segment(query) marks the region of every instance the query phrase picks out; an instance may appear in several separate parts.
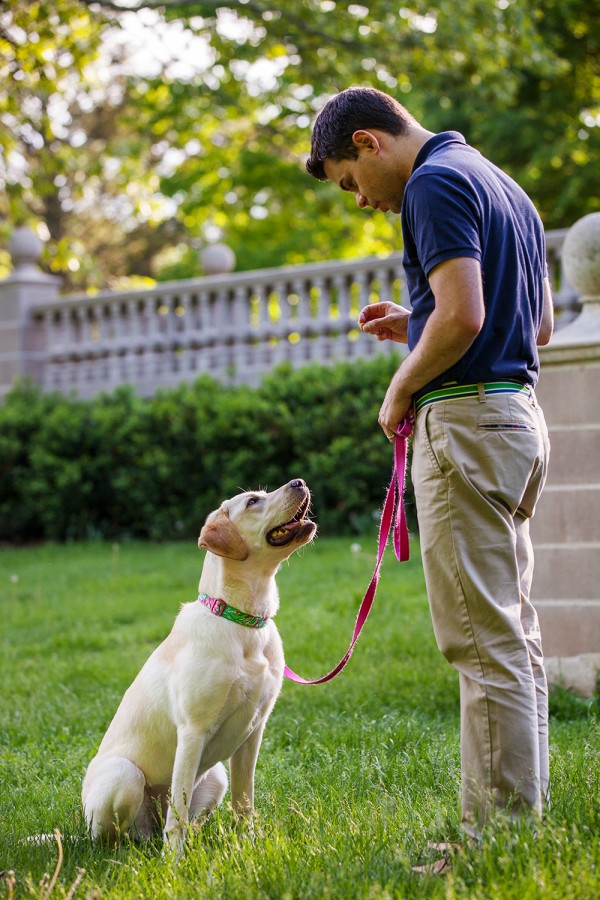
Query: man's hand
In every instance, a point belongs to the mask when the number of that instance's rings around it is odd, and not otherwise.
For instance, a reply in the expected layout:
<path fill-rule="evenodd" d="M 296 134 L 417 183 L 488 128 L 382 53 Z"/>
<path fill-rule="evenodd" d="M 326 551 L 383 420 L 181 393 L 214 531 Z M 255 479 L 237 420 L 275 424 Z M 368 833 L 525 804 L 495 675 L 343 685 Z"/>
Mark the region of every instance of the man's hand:
<path fill-rule="evenodd" d="M 412 396 L 403 396 L 399 393 L 396 376 L 394 377 L 388 389 L 379 413 L 378 421 L 388 439 L 392 440 L 396 433 L 398 427 L 402 420 L 409 415 L 412 404 Z"/>
<path fill-rule="evenodd" d="M 402 343 L 408 343 L 407 330 L 410 311 L 390 301 L 382 301 L 365 306 L 361 311 L 358 318 L 359 327 L 365 332 L 374 335 L 379 341 L 390 340 Z"/>

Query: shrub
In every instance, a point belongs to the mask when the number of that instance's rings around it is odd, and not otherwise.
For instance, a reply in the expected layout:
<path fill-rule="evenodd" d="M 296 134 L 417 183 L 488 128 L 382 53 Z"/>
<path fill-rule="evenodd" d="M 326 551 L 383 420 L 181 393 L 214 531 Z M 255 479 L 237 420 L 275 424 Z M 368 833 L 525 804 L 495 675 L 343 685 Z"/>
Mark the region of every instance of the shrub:
<path fill-rule="evenodd" d="M 364 532 L 381 506 L 390 475 L 392 456 L 377 423 L 378 408 L 399 359 L 383 355 L 374 360 L 325 366 L 315 365 L 296 370 L 282 366 L 265 378 L 259 388 L 240 387 L 228 388 L 205 376 L 149 399 L 140 398 L 127 386 L 87 402 L 58 394 L 46 395 L 27 382 L 16 386 L 0 407 L 0 540 L 17 542 L 45 539 L 140 537 L 161 540 L 196 535 L 206 515 L 226 497 L 242 490 L 264 487 L 270 490 L 295 477 L 305 478 L 313 493 L 313 507 L 322 530 L 332 533 Z"/>

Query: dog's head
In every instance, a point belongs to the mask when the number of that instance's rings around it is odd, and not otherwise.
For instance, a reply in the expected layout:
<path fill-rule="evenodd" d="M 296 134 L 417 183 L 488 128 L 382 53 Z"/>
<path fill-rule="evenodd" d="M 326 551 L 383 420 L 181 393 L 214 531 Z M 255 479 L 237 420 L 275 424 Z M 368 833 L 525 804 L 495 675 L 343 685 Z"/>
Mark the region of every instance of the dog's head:
<path fill-rule="evenodd" d="M 256 491 L 242 493 L 223 503 L 219 509 L 209 515 L 199 537 L 198 546 L 226 559 L 245 561 L 250 557 L 265 556 L 276 565 L 297 549 L 312 540 L 316 532 L 316 524 L 307 518 L 310 502 L 310 491 L 303 480 L 295 479 L 271 493 Z"/>

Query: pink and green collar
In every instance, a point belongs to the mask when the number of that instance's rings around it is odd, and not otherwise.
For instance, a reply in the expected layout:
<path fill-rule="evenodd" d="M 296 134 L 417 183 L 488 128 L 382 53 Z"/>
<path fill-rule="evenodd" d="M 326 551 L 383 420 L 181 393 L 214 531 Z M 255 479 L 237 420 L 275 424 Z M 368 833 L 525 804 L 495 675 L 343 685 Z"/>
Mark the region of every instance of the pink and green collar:
<path fill-rule="evenodd" d="M 253 616 L 243 612 L 229 605 L 221 599 L 217 599 L 210 597 L 204 593 L 200 593 L 197 600 L 201 603 L 216 616 L 223 618 L 243 626 L 253 628 L 263 628 L 269 620 L 269 617 L 265 617 Z"/>

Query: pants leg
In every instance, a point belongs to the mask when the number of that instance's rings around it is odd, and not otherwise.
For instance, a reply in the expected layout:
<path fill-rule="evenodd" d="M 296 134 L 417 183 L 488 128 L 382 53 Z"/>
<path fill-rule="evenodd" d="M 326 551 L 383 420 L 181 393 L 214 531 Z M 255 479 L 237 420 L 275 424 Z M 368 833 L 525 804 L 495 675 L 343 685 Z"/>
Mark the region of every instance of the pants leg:
<path fill-rule="evenodd" d="M 462 814 L 465 828 L 473 834 L 485 823 L 493 806 L 541 811 L 541 791 L 547 776 L 547 710 L 539 628 L 528 597 L 533 561 L 527 525 L 544 482 L 547 468 L 548 442 L 543 416 L 533 397 L 515 394 L 486 397 L 484 402 L 469 398 L 439 402 L 419 412 L 415 429 L 412 468 L 424 567 L 434 630 L 440 650 L 459 673 L 461 701 Z M 539 751 L 545 740 L 544 762 Z"/>
<path fill-rule="evenodd" d="M 536 690 L 540 767 L 540 784 L 542 803 L 549 804 L 549 777 L 548 690 L 546 674 L 543 663 L 542 641 L 537 613 L 530 600 L 530 594 L 533 571 L 533 550 L 529 534 L 529 518 L 516 516 L 517 556 L 521 581 L 521 621 L 528 651 Z"/>

